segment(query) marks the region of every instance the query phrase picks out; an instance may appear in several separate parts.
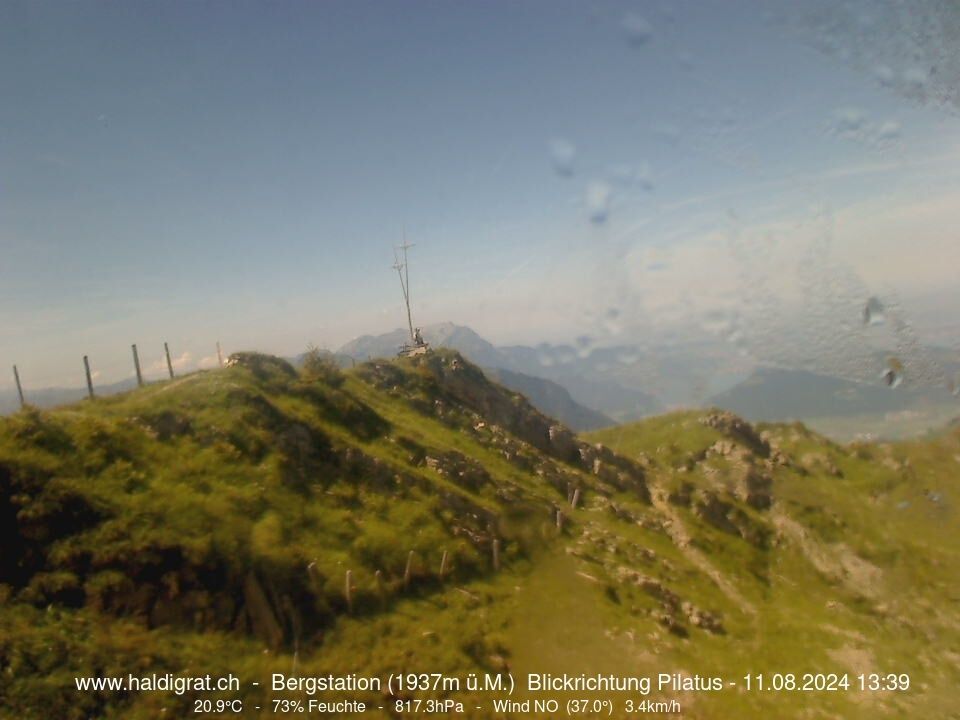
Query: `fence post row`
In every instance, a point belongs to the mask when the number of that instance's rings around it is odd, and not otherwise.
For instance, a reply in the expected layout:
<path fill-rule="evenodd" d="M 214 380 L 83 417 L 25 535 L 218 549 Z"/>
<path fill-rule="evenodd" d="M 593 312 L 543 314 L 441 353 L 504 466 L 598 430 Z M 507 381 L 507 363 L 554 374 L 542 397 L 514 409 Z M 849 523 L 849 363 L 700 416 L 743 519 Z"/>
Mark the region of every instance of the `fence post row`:
<path fill-rule="evenodd" d="M 131 348 L 137 384 L 141 387 L 145 384 L 137 346 L 134 342 Z M 21 409 L 27 406 L 17 364 L 13 364 L 12 368 L 19 402 Z M 89 357 L 85 354 L 83 358 L 88 395 L 91 399 L 95 396 L 90 366 Z M 172 364 L 168 343 L 164 341 L 164 351 L 169 376 L 172 380 L 175 376 Z M 218 365 L 222 368 L 224 364 L 220 340 L 216 344 Z"/>

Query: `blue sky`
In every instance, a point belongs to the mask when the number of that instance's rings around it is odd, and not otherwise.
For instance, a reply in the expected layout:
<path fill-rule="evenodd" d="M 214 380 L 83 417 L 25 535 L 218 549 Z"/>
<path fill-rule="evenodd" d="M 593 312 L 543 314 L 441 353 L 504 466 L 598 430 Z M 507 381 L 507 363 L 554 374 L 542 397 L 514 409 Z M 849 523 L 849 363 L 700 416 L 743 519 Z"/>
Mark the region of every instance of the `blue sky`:
<path fill-rule="evenodd" d="M 81 384 L 80 356 L 89 353 L 103 382 L 129 376 L 129 344 L 136 341 L 153 366 L 166 339 L 184 368 L 208 363 L 217 338 L 230 350 L 253 348 L 294 354 L 311 342 L 334 347 L 356 335 L 393 329 L 404 323 L 390 249 L 405 233 L 414 243 L 414 310 L 423 323 L 450 320 L 470 324 L 495 341 L 532 343 L 608 333 L 596 320 L 612 307 L 626 319 L 620 333 L 646 334 L 653 325 L 688 324 L 712 304 L 742 303 L 742 262 L 729 238 L 778 233 L 786 246 L 776 263 L 802 255 L 825 212 L 832 222 L 836 262 L 856 273 L 865 289 L 924 299 L 927 308 L 958 300 L 950 291 L 958 256 L 954 234 L 960 126 L 955 115 L 907 91 L 930 70 L 898 56 L 867 68 L 840 53 L 817 49 L 816 27 L 765 4 L 544 2 L 8 3 L 0 10 L 0 356 L 34 385 Z M 899 240 L 870 225 L 882 210 L 917 231 L 910 263 L 887 263 Z M 781 268 L 760 264 L 749 270 L 767 277 Z"/>

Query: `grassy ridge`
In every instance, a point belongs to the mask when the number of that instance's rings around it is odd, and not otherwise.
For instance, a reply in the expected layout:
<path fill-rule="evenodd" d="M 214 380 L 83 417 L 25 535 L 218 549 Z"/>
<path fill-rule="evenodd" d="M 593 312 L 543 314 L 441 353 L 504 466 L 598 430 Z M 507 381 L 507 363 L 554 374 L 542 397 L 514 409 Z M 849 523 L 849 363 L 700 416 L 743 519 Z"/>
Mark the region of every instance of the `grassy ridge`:
<path fill-rule="evenodd" d="M 909 672 L 914 684 L 910 694 L 876 693 L 857 696 L 779 697 L 766 703 L 767 711 L 786 717 L 798 716 L 809 706 L 829 717 L 950 717 L 960 676 L 952 647 L 960 640 L 960 535 L 956 505 L 960 459 L 960 433 L 955 431 L 933 441 L 892 444 L 839 446 L 797 424 L 762 426 L 756 437 L 769 446 L 768 460 L 744 451 L 741 438 L 722 424 L 713 428 L 695 413 L 687 413 L 594 433 L 591 439 L 607 441 L 613 449 L 647 458 L 654 492 L 689 535 L 689 548 L 736 586 L 750 611 L 737 632 L 743 642 L 696 647 L 700 664 L 744 672 L 783 671 Z M 743 501 L 742 477 L 753 472 L 768 476 L 771 505 L 759 511 Z M 737 508 L 747 517 L 732 532 L 720 519 L 704 514 L 696 496 L 715 492 L 734 508 L 725 515 L 738 521 Z M 766 531 L 766 542 L 748 542 L 751 522 Z M 677 489 L 686 485 L 694 488 L 690 502 Z M 742 712 L 745 704 L 740 698 L 730 706 L 730 712 Z M 754 712 L 765 706 L 762 698 L 751 698 Z"/>
<path fill-rule="evenodd" d="M 273 672 L 386 674 L 403 670 L 454 673 L 509 672 L 722 673 L 735 679 L 748 672 L 912 672 L 915 686 L 909 693 L 782 695 L 744 694 L 682 695 L 686 717 L 795 716 L 811 707 L 825 717 L 904 717 L 944 707 L 960 680 L 948 649 L 960 643 L 956 589 L 960 584 L 955 498 L 960 439 L 957 432 L 922 444 L 837 446 L 799 426 L 752 427 L 722 412 L 675 414 L 576 438 L 450 351 L 415 359 L 365 364 L 345 373 L 314 363 L 299 373 L 278 358 L 236 355 L 232 366 L 49 412 L 27 410 L 0 422 L 0 706 L 15 717 L 180 717 L 192 710 L 191 699 L 167 694 L 76 693 L 73 676 L 163 672 L 241 676 L 247 717 L 268 716 L 270 692 L 250 686 Z M 461 690 L 452 697 L 487 708 L 477 716 L 494 717 L 488 697 Z M 389 706 L 390 697 L 356 697 Z"/>

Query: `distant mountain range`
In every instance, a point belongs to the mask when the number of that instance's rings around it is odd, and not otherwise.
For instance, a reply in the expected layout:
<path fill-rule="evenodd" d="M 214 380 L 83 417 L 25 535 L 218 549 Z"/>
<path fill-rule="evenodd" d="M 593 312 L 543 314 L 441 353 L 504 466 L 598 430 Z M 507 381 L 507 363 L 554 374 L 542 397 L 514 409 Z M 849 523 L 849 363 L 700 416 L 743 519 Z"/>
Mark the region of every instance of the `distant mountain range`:
<path fill-rule="evenodd" d="M 576 402 L 564 387 L 550 380 L 496 368 L 490 368 L 485 371 L 493 380 L 510 389 L 522 394 L 537 408 L 549 416 L 556 418 L 574 430 L 593 430 L 617 424 L 611 418 Z"/>
<path fill-rule="evenodd" d="M 663 347 L 641 349 L 634 346 L 594 346 L 589 338 L 581 338 L 577 344 L 495 346 L 469 328 L 451 323 L 443 323 L 422 328 L 425 337 L 433 346 L 454 348 L 483 368 L 497 368 L 553 381 L 567 390 L 574 401 L 620 422 L 633 420 L 663 412 L 669 407 L 699 405 L 709 393 L 728 388 L 748 375 L 753 366 L 734 353 L 724 355 L 725 348 L 692 346 L 679 348 Z M 405 330 L 398 330 L 378 336 L 362 336 L 341 347 L 339 353 L 361 359 L 392 356 L 408 336 Z"/>
<path fill-rule="evenodd" d="M 949 393 L 903 385 L 893 390 L 880 382 L 864 383 L 800 369 L 757 367 L 755 362 L 714 343 L 689 344 L 681 346 L 641 348 L 627 346 L 595 347 L 586 339 L 576 345 L 495 346 L 468 327 L 445 323 L 423 328 L 424 337 L 436 347 L 452 347 L 500 379 L 503 384 L 526 395 L 536 407 L 578 429 L 593 427 L 595 413 L 620 423 L 660 413 L 671 407 L 717 406 L 740 414 L 753 421 L 772 421 L 875 416 L 882 421 L 885 415 L 925 408 L 948 400 Z M 408 337 L 405 330 L 375 336 L 364 336 L 342 346 L 338 354 L 361 359 L 392 356 Z M 932 347 L 929 355 L 951 377 L 958 369 L 954 352 Z M 880 352 L 874 360 L 880 368 L 886 356 Z"/>
<path fill-rule="evenodd" d="M 455 349 L 490 373 L 507 387 L 523 394 L 541 411 L 560 420 L 575 430 L 586 430 L 653 415 L 665 411 L 665 405 L 650 393 L 620 383 L 590 368 L 586 356 L 570 346 L 556 346 L 542 345 L 536 348 L 525 346 L 497 347 L 469 328 L 448 322 L 424 327 L 422 331 L 425 339 L 433 346 Z M 377 336 L 362 336 L 342 346 L 335 354 L 362 360 L 378 357 L 392 357 L 408 338 L 407 331 L 400 329 Z"/>
<path fill-rule="evenodd" d="M 731 410 L 753 421 L 802 420 L 875 416 L 870 431 L 884 433 L 888 428 L 885 416 L 937 407 L 931 418 L 950 417 L 950 393 L 916 389 L 907 383 L 893 390 L 878 382 L 863 383 L 799 369 L 756 367 L 754 361 L 711 343 L 642 348 L 627 346 L 594 346 L 586 337 L 575 344 L 495 346 L 470 328 L 449 322 L 423 327 L 423 334 L 433 347 L 456 349 L 503 385 L 526 396 L 536 408 L 580 432 L 660 414 L 669 408 L 715 406 Z M 407 330 L 398 329 L 393 332 L 356 338 L 329 355 L 343 368 L 374 357 L 392 358 L 408 338 Z M 86 388 L 27 389 L 27 402 L 40 407 L 53 407 L 85 398 Z M 960 371 L 955 350 L 929 348 L 930 357 L 951 378 Z M 12 413 L 20 406 L 14 390 L 0 391 L 0 414 Z M 108 395 L 134 388 L 134 381 L 130 379 L 96 388 L 97 394 Z M 885 356 L 881 352 L 874 360 L 881 367 Z"/>
<path fill-rule="evenodd" d="M 457 350 L 473 362 L 483 367 L 505 367 L 510 363 L 502 351 L 486 340 L 470 328 L 448 322 L 424 327 L 422 331 L 425 340 L 435 347 L 445 347 Z M 408 330 L 398 329 L 385 334 L 361 336 L 345 344 L 336 353 L 360 360 L 395 356 L 402 345 L 409 342 Z"/>
<path fill-rule="evenodd" d="M 920 393 L 907 389 L 893 389 L 880 385 L 869 385 L 801 370 L 770 368 L 758 368 L 749 378 L 734 387 L 711 398 L 710 404 L 732 411 L 752 421 L 779 421 L 815 417 L 860 415 L 900 411 L 911 407 L 923 397 Z"/>

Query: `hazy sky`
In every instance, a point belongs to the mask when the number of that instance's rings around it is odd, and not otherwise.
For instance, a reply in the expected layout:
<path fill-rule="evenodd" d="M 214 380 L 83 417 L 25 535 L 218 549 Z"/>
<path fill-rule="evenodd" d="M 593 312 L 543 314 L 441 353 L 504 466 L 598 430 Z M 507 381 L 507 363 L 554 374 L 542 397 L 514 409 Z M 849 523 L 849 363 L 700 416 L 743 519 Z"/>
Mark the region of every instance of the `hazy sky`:
<path fill-rule="evenodd" d="M 838 292 L 838 308 L 861 294 L 898 298 L 921 330 L 940 343 L 959 339 L 960 119 L 942 88 L 951 86 L 956 48 L 941 47 L 943 17 L 921 33 L 906 33 L 880 4 L 827 4 L 790 17 L 771 3 L 365 2 L 195 3 L 10 3 L 0 6 L 0 362 L 17 363 L 27 385 L 82 384 L 81 355 L 89 354 L 101 382 L 130 376 L 129 345 L 135 341 L 155 375 L 165 339 L 184 368 L 209 363 L 218 338 L 227 351 L 253 348 L 293 354 L 311 342 L 332 347 L 360 334 L 389 330 L 404 323 L 391 248 L 405 233 L 412 242 L 414 313 L 422 324 L 450 320 L 470 325 L 494 341 L 532 343 L 587 335 L 620 341 L 714 322 L 719 311 L 743 319 L 778 312 L 785 322 L 802 322 L 809 294 Z M 919 47 L 887 42 L 884 35 L 920 37 Z M 811 278 L 843 278 L 813 289 Z M 930 1 L 925 10 L 957 13 Z"/>

